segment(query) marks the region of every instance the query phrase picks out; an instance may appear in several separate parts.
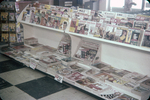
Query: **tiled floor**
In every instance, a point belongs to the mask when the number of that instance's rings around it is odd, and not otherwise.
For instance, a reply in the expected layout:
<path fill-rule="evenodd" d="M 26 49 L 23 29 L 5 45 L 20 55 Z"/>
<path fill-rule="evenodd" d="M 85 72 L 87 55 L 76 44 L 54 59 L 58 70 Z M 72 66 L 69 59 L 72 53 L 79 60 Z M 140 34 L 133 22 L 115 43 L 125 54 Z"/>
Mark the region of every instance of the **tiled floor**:
<path fill-rule="evenodd" d="M 90 95 L 68 85 L 62 84 L 57 82 L 52 78 L 47 75 L 35 70 L 33 70 L 24 66 L 21 64 L 12 60 L 7 57 L 0 54 L 0 96 L 2 99 L 3 100 L 98 100 L 96 99 L 103 100 L 92 95 Z"/>

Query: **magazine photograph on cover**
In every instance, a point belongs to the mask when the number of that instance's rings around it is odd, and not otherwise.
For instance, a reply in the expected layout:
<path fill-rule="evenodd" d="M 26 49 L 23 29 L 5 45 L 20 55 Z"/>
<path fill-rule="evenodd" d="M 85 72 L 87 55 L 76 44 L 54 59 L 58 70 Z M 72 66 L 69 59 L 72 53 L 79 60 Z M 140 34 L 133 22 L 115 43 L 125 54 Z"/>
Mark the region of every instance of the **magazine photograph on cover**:
<path fill-rule="evenodd" d="M 8 33 L 2 33 L 1 36 L 1 42 L 8 42 Z"/>
<path fill-rule="evenodd" d="M 126 38 L 128 33 L 128 28 L 124 27 L 117 27 L 117 29 L 115 35 L 115 41 L 125 43 L 126 42 Z"/>
<path fill-rule="evenodd" d="M 146 21 L 135 21 L 134 24 L 134 28 L 143 29 L 147 29 L 148 26 L 148 22 Z"/>
<path fill-rule="evenodd" d="M 2 23 L 2 29 L 0 30 L 4 31 L 8 31 L 9 27 L 9 25 L 7 24 Z"/>
<path fill-rule="evenodd" d="M 40 10 L 35 10 L 35 17 L 34 21 L 36 24 L 40 24 L 41 22 L 41 15 Z"/>
<path fill-rule="evenodd" d="M 23 11 L 22 20 L 25 21 L 26 21 L 27 11 Z"/>
<path fill-rule="evenodd" d="M 131 43 L 133 45 L 137 45 L 135 46 L 140 45 L 140 41 L 141 41 L 142 34 L 140 30 L 134 30 L 133 32 L 132 30 Z"/>
<path fill-rule="evenodd" d="M 76 21 L 77 31 L 76 29 L 75 33 L 84 34 L 88 32 L 88 29 L 86 29 L 86 21 L 80 20 L 79 19 L 77 23 Z"/>
<path fill-rule="evenodd" d="M 115 25 L 105 24 L 106 27 L 104 35 L 104 39 L 110 40 L 114 41 L 115 37 L 116 27 Z"/>
<path fill-rule="evenodd" d="M 146 47 L 150 47 L 150 31 L 145 31 L 144 34 L 142 44 L 142 46 Z"/>
<path fill-rule="evenodd" d="M 60 25 L 61 17 L 59 17 L 55 16 L 53 24 L 53 28 L 58 29 L 59 29 Z"/>
<path fill-rule="evenodd" d="M 86 23 L 85 31 L 85 35 L 94 36 L 95 26 L 96 26 L 96 22 L 88 21 Z M 86 31 L 87 30 L 89 31 Z"/>
<path fill-rule="evenodd" d="M 47 22 L 47 17 L 49 16 L 46 16 L 46 9 L 42 9 L 40 12 L 41 16 L 41 21 L 40 25 L 46 26 Z"/>
<path fill-rule="evenodd" d="M 16 28 L 15 26 L 17 25 L 14 23 L 9 23 L 9 30 L 10 32 L 14 32 Z"/>
<path fill-rule="evenodd" d="M 61 19 L 59 29 L 64 30 L 66 29 L 69 23 L 69 19 L 64 17 L 61 17 Z"/>
<path fill-rule="evenodd" d="M 1 12 L 1 20 L 7 20 L 8 18 L 8 12 Z"/>
<path fill-rule="evenodd" d="M 53 27 L 54 19 L 55 21 L 55 16 L 48 16 L 48 21 L 46 26 L 51 27 Z"/>
<path fill-rule="evenodd" d="M 69 30 L 69 32 L 74 32 L 75 34 L 75 30 L 76 32 L 78 25 L 77 27 L 78 21 L 77 19 L 72 19 L 71 22 Z"/>
<path fill-rule="evenodd" d="M 95 83 L 95 80 L 93 78 L 87 77 L 86 78 L 82 78 L 82 79 L 75 82 L 79 83 L 77 84 L 84 85 L 84 86 L 92 83 Z"/>

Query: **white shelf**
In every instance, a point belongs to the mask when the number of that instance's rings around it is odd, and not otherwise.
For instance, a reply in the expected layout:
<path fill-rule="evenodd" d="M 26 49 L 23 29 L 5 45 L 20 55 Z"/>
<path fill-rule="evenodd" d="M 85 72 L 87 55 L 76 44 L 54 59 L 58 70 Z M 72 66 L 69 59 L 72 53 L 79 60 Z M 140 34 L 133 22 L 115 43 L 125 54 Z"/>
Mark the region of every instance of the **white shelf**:
<path fill-rule="evenodd" d="M 148 48 L 137 46 L 129 44 L 122 43 L 114 41 L 104 39 L 100 38 L 92 37 L 89 36 L 76 33 L 70 32 L 66 31 L 68 32 L 65 31 L 65 33 L 70 34 L 72 35 L 81 37 L 90 39 L 102 42 L 106 43 L 113 44 L 125 47 L 139 50 L 143 51 L 150 52 L 150 49 Z"/>
<path fill-rule="evenodd" d="M 60 32 L 64 33 L 64 31 L 62 30 L 49 27 L 44 26 L 31 23 L 26 22 L 24 21 L 20 21 L 20 23 L 21 23 L 33 26 L 46 29 L 54 31 Z"/>

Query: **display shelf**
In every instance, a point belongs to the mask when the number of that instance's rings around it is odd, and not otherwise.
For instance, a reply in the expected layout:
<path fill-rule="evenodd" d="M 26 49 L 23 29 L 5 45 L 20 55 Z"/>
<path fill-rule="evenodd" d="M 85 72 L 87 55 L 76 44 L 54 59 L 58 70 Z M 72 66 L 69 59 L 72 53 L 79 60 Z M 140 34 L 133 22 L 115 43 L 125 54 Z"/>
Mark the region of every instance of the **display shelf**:
<path fill-rule="evenodd" d="M 136 46 L 129 44 L 122 43 L 114 41 L 112 41 L 100 38 L 92 37 L 89 36 L 76 33 L 65 31 L 65 33 L 72 35 L 81 37 L 94 40 L 101 42 L 112 44 L 121 46 L 125 47 L 139 50 L 143 51 L 150 52 L 150 49 L 145 47 Z"/>
<path fill-rule="evenodd" d="M 58 32 L 60 32 L 64 33 L 64 31 L 62 30 L 57 29 L 44 26 L 31 23 L 26 22 L 24 21 L 20 21 L 20 23 L 28 25 L 37 27 L 50 30 Z"/>

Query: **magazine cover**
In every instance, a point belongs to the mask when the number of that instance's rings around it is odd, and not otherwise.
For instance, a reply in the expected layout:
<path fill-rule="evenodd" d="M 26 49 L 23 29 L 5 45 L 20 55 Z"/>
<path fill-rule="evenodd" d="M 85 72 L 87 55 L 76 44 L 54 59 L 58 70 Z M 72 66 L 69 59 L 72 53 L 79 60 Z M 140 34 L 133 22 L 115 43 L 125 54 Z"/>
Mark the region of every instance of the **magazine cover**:
<path fill-rule="evenodd" d="M 110 24 L 111 22 L 111 18 L 109 18 L 101 17 L 99 21 L 101 23 Z"/>
<path fill-rule="evenodd" d="M 10 32 L 14 32 L 16 27 L 15 28 L 16 24 L 14 23 L 9 23 L 9 30 Z"/>
<path fill-rule="evenodd" d="M 15 21 L 15 13 L 9 13 L 9 21 Z"/>
<path fill-rule="evenodd" d="M 55 16 L 48 16 L 48 21 L 46 26 L 51 27 L 53 27 L 54 19 L 55 21 Z"/>
<path fill-rule="evenodd" d="M 96 69 L 92 68 L 94 69 L 91 69 L 87 71 L 86 70 L 86 74 L 92 76 L 99 73 L 100 71 Z"/>
<path fill-rule="evenodd" d="M 86 29 L 86 21 L 82 20 L 77 20 L 76 24 L 77 28 L 77 30 L 75 30 L 75 33 L 84 34 L 89 31 Z M 86 31 L 86 32 L 85 33 L 85 31 Z"/>
<path fill-rule="evenodd" d="M 144 34 L 142 42 L 142 46 L 146 47 L 150 47 L 150 31 L 145 31 Z"/>
<path fill-rule="evenodd" d="M 83 75 L 81 73 L 77 72 L 73 72 L 72 74 L 67 76 L 67 78 L 73 81 L 76 81 L 82 79 Z"/>
<path fill-rule="evenodd" d="M 52 5 L 45 4 L 45 7 L 44 8 L 48 10 L 50 10 L 51 6 Z"/>
<path fill-rule="evenodd" d="M 74 32 L 75 34 L 75 30 L 76 31 L 78 26 L 77 25 L 79 21 L 76 19 L 72 19 L 71 22 L 69 30 L 69 32 Z"/>
<path fill-rule="evenodd" d="M 115 25 L 107 24 L 103 25 L 106 27 L 104 35 L 104 39 L 110 40 L 114 41 L 115 37 L 115 34 L 117 26 Z"/>
<path fill-rule="evenodd" d="M 8 5 L 7 6 L 8 10 L 15 10 L 15 2 L 8 2 Z"/>
<path fill-rule="evenodd" d="M 105 11 L 104 13 L 106 18 L 115 18 L 116 17 L 116 13 L 115 12 Z"/>
<path fill-rule="evenodd" d="M 56 6 L 52 5 L 50 7 L 50 11 L 56 11 Z"/>
<path fill-rule="evenodd" d="M 132 72 L 125 70 L 119 69 L 117 70 L 112 72 L 111 75 L 118 77 L 122 77 L 127 74 L 131 73 Z"/>
<path fill-rule="evenodd" d="M 16 34 L 10 33 L 10 37 L 9 38 L 11 43 L 17 42 L 16 41 Z"/>
<path fill-rule="evenodd" d="M 87 20 L 85 30 L 84 34 L 87 35 L 92 36 L 93 38 L 95 30 L 96 22 L 88 21 Z"/>
<path fill-rule="evenodd" d="M 139 100 L 126 94 L 124 94 L 114 99 L 115 100 Z"/>
<path fill-rule="evenodd" d="M 64 17 L 61 17 L 61 19 L 59 29 L 61 30 L 65 30 L 66 29 L 68 24 L 69 24 L 69 19 Z"/>
<path fill-rule="evenodd" d="M 26 20 L 27 12 L 28 11 L 23 11 L 22 20 L 25 21 Z"/>
<path fill-rule="evenodd" d="M 38 10 L 35 10 L 35 7 L 30 8 L 31 11 L 29 12 L 31 12 L 30 23 L 36 23 L 33 21 L 36 21 L 35 17 L 35 13 L 36 14 Z"/>
<path fill-rule="evenodd" d="M 8 12 L 1 12 L 1 20 L 7 20 L 8 18 Z"/>
<path fill-rule="evenodd" d="M 147 29 L 148 27 L 148 21 L 135 21 L 134 24 L 134 28 L 141 29 Z"/>
<path fill-rule="evenodd" d="M 59 29 L 60 25 L 61 17 L 54 16 L 56 17 L 54 17 L 53 28 L 58 29 Z M 66 26 L 64 25 L 63 25 L 64 27 Z"/>
<path fill-rule="evenodd" d="M 110 20 L 110 24 L 114 25 L 118 25 L 119 22 L 120 24 L 120 19 L 112 18 Z"/>
<path fill-rule="evenodd" d="M 127 19 L 128 21 L 132 21 L 136 20 L 136 14 L 127 14 Z"/>
<path fill-rule="evenodd" d="M 91 10 L 88 9 L 78 8 L 78 13 L 81 14 L 90 15 L 91 14 Z"/>
<path fill-rule="evenodd" d="M 40 10 L 35 10 L 35 16 L 34 23 L 39 24 L 41 23 L 41 15 Z"/>
<path fill-rule="evenodd" d="M 81 66 L 77 64 L 74 64 L 69 66 L 73 71 L 81 73 L 81 72 L 85 71 L 85 69 L 81 67 Z"/>
<path fill-rule="evenodd" d="M 46 26 L 47 22 L 48 15 L 46 15 L 46 11 L 48 10 L 45 9 L 41 9 L 43 10 L 40 10 L 41 17 L 41 21 L 40 25 Z"/>
<path fill-rule="evenodd" d="M 141 44 L 143 33 L 143 31 L 139 29 L 132 29 L 132 33 L 131 40 L 130 44 L 138 46 Z"/>
<path fill-rule="evenodd" d="M 8 24 L 6 24 L 2 23 L 2 31 L 8 31 L 9 28 L 7 27 L 9 27 Z"/>
<path fill-rule="evenodd" d="M 150 16 L 146 15 L 142 15 L 138 14 L 136 17 L 136 21 L 146 21 L 150 22 Z"/>
<path fill-rule="evenodd" d="M 102 72 L 101 74 L 101 72 L 99 73 L 94 75 L 94 77 L 95 77 L 101 80 L 102 81 L 104 81 L 108 78 L 112 77 L 112 76 L 106 73 Z"/>
<path fill-rule="evenodd" d="M 125 20 L 127 20 L 127 14 L 123 13 L 116 13 L 116 19 Z"/>
<path fill-rule="evenodd" d="M 126 38 L 128 33 L 128 28 L 126 27 L 120 27 L 118 26 L 116 30 L 115 37 L 115 41 L 125 43 L 126 42 Z"/>
<path fill-rule="evenodd" d="M 118 26 L 122 26 L 126 27 L 131 28 L 134 26 L 134 21 L 132 20 L 130 21 L 126 20 L 120 20 L 118 24 Z"/>
<path fill-rule="evenodd" d="M 104 28 L 102 23 L 98 23 L 97 21 L 94 33 L 94 37 L 103 38 L 105 30 L 105 26 Z"/>
<path fill-rule="evenodd" d="M 87 77 L 85 78 L 83 78 L 77 81 L 76 82 L 81 85 L 85 86 L 92 83 L 95 83 L 95 80 L 93 78 Z"/>
<path fill-rule="evenodd" d="M 80 45 L 77 51 L 76 50 L 76 54 L 74 56 L 78 59 L 85 61 L 88 61 L 86 62 L 91 63 L 95 61 L 96 60 L 98 60 L 94 58 L 96 58 L 99 47 L 99 44 L 97 44 L 93 42 L 83 40 L 80 44 Z"/>
<path fill-rule="evenodd" d="M 8 42 L 8 33 L 2 33 L 1 36 L 1 42 Z"/>

